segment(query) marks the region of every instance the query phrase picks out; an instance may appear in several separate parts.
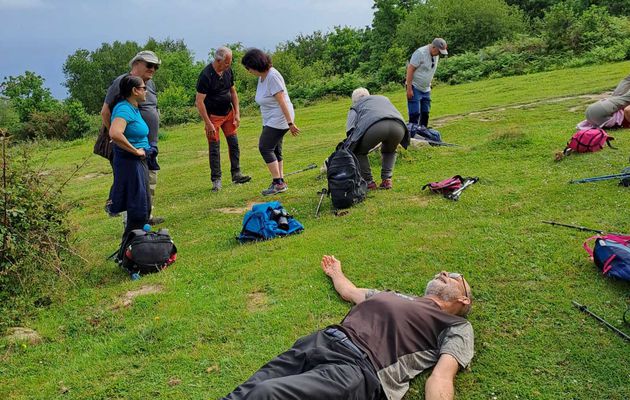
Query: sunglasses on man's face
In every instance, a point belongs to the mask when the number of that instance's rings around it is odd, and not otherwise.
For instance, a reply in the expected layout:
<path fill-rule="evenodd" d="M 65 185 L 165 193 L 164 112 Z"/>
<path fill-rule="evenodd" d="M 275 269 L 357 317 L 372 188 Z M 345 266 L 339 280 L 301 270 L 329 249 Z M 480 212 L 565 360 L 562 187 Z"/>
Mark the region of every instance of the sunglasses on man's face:
<path fill-rule="evenodd" d="M 464 288 L 464 293 L 466 298 L 469 298 L 467 291 L 467 290 L 463 275 L 458 273 L 452 272 L 448 274 L 449 278 L 456 279 L 456 280 L 460 278 L 461 278 L 461 281 Z"/>
<path fill-rule="evenodd" d="M 148 69 L 153 69 L 157 71 L 159 69 L 159 65 L 154 63 L 146 62 L 145 62 L 147 70 Z"/>

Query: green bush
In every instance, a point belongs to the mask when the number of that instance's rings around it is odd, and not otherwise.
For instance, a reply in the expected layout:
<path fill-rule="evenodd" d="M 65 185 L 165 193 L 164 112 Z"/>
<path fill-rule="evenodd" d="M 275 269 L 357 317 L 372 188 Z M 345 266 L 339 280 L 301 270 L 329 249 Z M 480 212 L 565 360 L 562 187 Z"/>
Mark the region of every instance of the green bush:
<path fill-rule="evenodd" d="M 195 122 L 199 122 L 201 119 L 196 108 L 191 106 L 186 107 L 167 107 L 160 109 L 160 124 L 163 126 L 168 126 L 186 123 Z"/>
<path fill-rule="evenodd" d="M 417 48 L 431 42 L 434 37 L 444 37 L 448 43 L 449 52 L 455 54 L 467 51 L 474 51 L 489 45 L 501 39 L 513 37 L 515 34 L 525 32 L 524 16 L 521 10 L 516 7 L 508 6 L 504 0 L 428 0 L 417 5 L 398 26 L 395 43 L 407 53 L 407 58 Z"/>
<path fill-rule="evenodd" d="M 27 311 L 32 310 L 34 306 L 49 304 L 59 283 L 67 282 L 67 255 L 63 250 L 68 247 L 67 239 L 68 229 L 65 223 L 68 208 L 59 202 L 59 193 L 34 170 L 29 165 L 28 158 L 25 154 L 17 161 L 6 160 L 5 170 L 0 172 L 6 174 L 6 186 L 0 186 L 0 240 L 4 249 L 0 254 L 0 328 L 4 328 L 11 324 L 19 323 L 20 319 L 28 317 Z"/>
<path fill-rule="evenodd" d="M 63 140 L 71 140 L 82 137 L 91 129 L 94 129 L 91 118 L 85 111 L 79 101 L 69 101 L 62 105 L 58 105 L 53 109 L 49 111 L 37 111 L 32 113 L 29 120 L 23 124 L 16 132 L 18 139 L 23 140 L 54 139 Z"/>
<path fill-rule="evenodd" d="M 69 117 L 65 139 L 70 140 L 83 137 L 92 127 L 90 116 L 87 114 L 83 106 L 80 102 L 74 100 L 70 100 L 65 103 L 64 108 Z"/>

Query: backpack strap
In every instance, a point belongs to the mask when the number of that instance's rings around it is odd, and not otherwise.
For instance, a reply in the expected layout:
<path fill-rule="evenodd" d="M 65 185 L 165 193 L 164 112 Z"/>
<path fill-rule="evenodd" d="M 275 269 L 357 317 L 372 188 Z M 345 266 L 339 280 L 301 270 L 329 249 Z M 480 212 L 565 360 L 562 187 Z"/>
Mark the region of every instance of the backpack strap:
<path fill-rule="evenodd" d="M 593 249 L 590 248 L 589 243 L 590 242 L 596 239 L 601 238 L 601 236 L 597 235 L 595 235 L 585 240 L 583 244 L 583 247 L 589 255 L 592 260 L 594 255 L 593 253 Z"/>
<path fill-rule="evenodd" d="M 616 138 L 609 136 L 606 140 L 606 144 L 612 149 L 618 150 L 617 149 L 619 148 L 617 148 L 613 146 L 612 146 L 610 142 Z"/>
<path fill-rule="evenodd" d="M 617 257 L 617 254 L 612 254 L 605 262 L 602 269 L 602 273 L 605 275 L 607 274 L 612 267 L 611 264 L 613 260 Z"/>

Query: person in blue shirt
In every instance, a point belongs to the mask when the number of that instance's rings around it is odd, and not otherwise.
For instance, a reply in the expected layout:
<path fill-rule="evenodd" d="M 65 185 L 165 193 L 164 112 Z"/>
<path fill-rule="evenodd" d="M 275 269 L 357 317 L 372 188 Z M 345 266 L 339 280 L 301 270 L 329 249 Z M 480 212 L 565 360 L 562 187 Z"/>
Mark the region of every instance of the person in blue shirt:
<path fill-rule="evenodd" d="M 127 211 L 127 221 L 123 235 L 123 240 L 132 229 L 140 229 L 149 221 L 151 206 L 147 160 L 155 160 L 156 152 L 150 145 L 148 140 L 149 128 L 143 119 L 138 108 L 139 103 L 145 101 L 146 95 L 146 85 L 140 77 L 128 75 L 120 80 L 120 93 L 113 104 L 109 134 L 114 144 L 114 154 L 113 163 L 114 179 L 108 203 L 108 212 L 115 213 Z"/>

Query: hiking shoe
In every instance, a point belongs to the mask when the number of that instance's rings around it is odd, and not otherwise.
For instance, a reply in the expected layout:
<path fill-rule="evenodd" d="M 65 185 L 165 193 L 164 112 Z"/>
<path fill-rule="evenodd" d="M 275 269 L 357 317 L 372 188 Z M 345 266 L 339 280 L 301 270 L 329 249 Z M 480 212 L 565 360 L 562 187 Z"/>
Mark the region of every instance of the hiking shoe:
<path fill-rule="evenodd" d="M 282 183 L 272 183 L 269 188 L 264 190 L 261 192 L 263 196 L 274 195 L 283 192 L 284 192 L 288 189 L 288 185 L 284 182 L 280 182 Z"/>
<path fill-rule="evenodd" d="M 252 177 L 238 173 L 232 177 L 232 182 L 235 184 L 243 184 L 250 181 Z"/>
<path fill-rule="evenodd" d="M 219 179 L 212 181 L 212 191 L 217 192 L 221 190 L 222 188 L 221 180 Z"/>
<path fill-rule="evenodd" d="M 158 225 L 164 223 L 165 221 L 166 220 L 162 217 L 156 216 L 158 217 L 151 217 L 148 221 L 147 223 L 152 226 Z"/>
<path fill-rule="evenodd" d="M 375 182 L 374 181 L 370 181 L 369 183 L 368 181 L 367 188 L 369 190 L 376 190 L 378 188 Z"/>
<path fill-rule="evenodd" d="M 389 179 L 383 179 L 380 185 L 379 186 L 380 189 L 384 189 L 387 190 L 392 189 L 392 180 L 391 178 Z"/>

